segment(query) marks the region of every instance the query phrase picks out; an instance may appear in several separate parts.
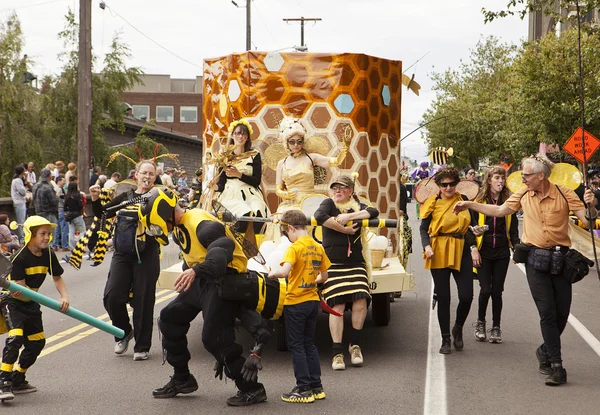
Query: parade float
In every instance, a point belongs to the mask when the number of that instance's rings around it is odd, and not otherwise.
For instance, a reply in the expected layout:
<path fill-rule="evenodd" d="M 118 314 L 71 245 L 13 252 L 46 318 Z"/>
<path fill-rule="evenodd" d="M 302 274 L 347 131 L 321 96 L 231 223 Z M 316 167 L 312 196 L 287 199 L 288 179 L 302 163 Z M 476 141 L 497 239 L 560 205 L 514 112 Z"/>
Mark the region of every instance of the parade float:
<path fill-rule="evenodd" d="M 255 52 L 246 52 L 205 60 L 203 78 L 203 115 L 204 165 L 225 151 L 229 139 L 228 126 L 236 120 L 243 118 L 249 121 L 252 127 L 252 147 L 260 152 L 263 160 L 262 188 L 271 212 L 276 212 L 280 201 L 275 192 L 276 164 L 286 156 L 285 149 L 278 139 L 278 128 L 282 119 L 289 116 L 299 119 L 306 132 L 306 140 L 310 150 L 331 157 L 336 155 L 345 143 L 349 149 L 339 168 L 327 169 L 325 178 L 315 185 L 314 193 L 303 198 L 301 209 L 310 218 L 321 201 L 328 197 L 328 184 L 335 175 L 357 173 L 356 192 L 361 199 L 368 201 L 380 211 L 380 217 L 394 221 L 396 226 L 392 228 L 383 227 L 369 229 L 376 234 L 369 244 L 373 251 L 374 264 L 371 281 L 373 319 L 377 325 L 387 325 L 390 320 L 390 294 L 414 290 L 413 275 L 406 271 L 409 248 L 404 240 L 402 229 L 408 226 L 400 215 L 400 133 L 402 82 L 402 62 L 358 54 Z M 166 286 L 181 272 L 181 268 L 175 265 L 161 273 L 160 282 Z M 388 258 L 381 258 L 390 241 L 393 252 Z M 211 175 L 205 175 L 204 187 L 210 187 Z M 277 239 L 279 235 L 267 234 L 266 239 Z M 210 201 L 204 201 L 204 208 L 210 208 Z M 270 245 L 263 242 L 262 251 Z"/>

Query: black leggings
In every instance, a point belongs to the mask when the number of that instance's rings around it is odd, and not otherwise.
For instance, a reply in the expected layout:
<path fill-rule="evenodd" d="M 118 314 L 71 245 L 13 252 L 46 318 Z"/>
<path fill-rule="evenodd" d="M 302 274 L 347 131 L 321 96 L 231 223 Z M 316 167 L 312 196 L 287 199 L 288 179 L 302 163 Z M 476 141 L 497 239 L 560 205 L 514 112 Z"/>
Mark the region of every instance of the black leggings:
<path fill-rule="evenodd" d="M 500 326 L 501 320 L 501 315 L 503 304 L 502 296 L 505 281 L 510 260 L 510 256 L 506 258 L 490 259 L 482 258 L 482 262 L 481 266 L 478 270 L 478 276 L 480 288 L 478 316 L 478 320 L 485 321 L 487 308 L 490 297 L 492 298 L 492 312 L 493 326 Z"/>
<path fill-rule="evenodd" d="M 451 296 L 450 283 L 450 275 L 453 275 L 457 285 L 459 301 L 457 308 L 455 324 L 462 327 L 468 316 L 473 298 L 473 283 L 472 260 L 469 249 L 467 246 L 463 251 L 460 271 L 454 270 L 449 268 L 437 269 L 431 269 L 431 273 L 434 281 L 438 304 L 438 320 L 442 336 L 450 336 L 450 300 Z"/>

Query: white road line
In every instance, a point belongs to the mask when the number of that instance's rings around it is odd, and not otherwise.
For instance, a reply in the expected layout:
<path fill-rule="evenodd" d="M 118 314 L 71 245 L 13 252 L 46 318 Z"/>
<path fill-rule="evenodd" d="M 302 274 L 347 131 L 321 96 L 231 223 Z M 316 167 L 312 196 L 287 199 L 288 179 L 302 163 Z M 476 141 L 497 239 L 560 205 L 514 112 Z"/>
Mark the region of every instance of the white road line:
<path fill-rule="evenodd" d="M 447 415 L 447 409 L 446 372 L 444 355 L 439 353 L 439 348 L 441 344 L 441 337 L 439 328 L 437 322 L 437 314 L 436 310 L 430 310 L 429 319 L 428 352 L 427 359 L 426 380 L 424 398 L 424 415 Z M 432 298 L 434 285 L 431 279 L 432 287 L 430 299 Z M 428 306 L 432 303 L 428 302 Z"/>
<path fill-rule="evenodd" d="M 600 342 L 580 321 L 572 314 L 570 314 L 568 320 L 571 325 L 583 339 L 592 349 L 594 352 L 600 356 Z M 523 273 L 526 274 L 526 272 L 524 264 L 516 264 Z"/>

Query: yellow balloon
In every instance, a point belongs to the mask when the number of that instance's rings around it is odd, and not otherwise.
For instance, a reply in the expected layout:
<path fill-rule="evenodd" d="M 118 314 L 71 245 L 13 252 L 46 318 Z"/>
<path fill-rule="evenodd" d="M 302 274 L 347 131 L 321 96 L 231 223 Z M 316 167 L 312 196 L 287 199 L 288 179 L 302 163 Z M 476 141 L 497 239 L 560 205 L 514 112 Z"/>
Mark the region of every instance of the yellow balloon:
<path fill-rule="evenodd" d="M 521 171 L 516 171 L 511 174 L 508 177 L 506 181 L 506 185 L 512 193 L 515 193 L 524 187 L 525 187 L 525 183 L 522 183 Z"/>
<path fill-rule="evenodd" d="M 576 189 L 581 185 L 583 176 L 582 174 L 576 166 L 566 163 L 557 163 L 554 167 L 550 176 L 549 179 L 551 183 L 562 185 L 571 189 L 572 190 Z"/>

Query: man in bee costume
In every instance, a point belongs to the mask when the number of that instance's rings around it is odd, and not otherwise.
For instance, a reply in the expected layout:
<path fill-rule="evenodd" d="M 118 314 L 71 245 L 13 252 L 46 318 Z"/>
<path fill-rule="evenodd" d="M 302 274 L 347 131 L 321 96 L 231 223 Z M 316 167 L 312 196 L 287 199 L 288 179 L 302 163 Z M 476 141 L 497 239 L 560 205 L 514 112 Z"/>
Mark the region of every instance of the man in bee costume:
<path fill-rule="evenodd" d="M 264 386 L 257 382 L 258 371 L 262 369 L 261 358 L 262 349 L 270 336 L 262 318 L 257 312 L 245 309 L 242 302 L 223 300 L 219 294 L 219 288 L 228 284 L 228 279 L 247 272 L 247 259 L 228 228 L 216 218 L 202 209 L 183 210 L 177 203 L 177 199 L 170 190 L 154 188 L 147 202 L 140 209 L 140 218 L 148 233 L 155 235 L 166 235 L 173 230 L 175 240 L 182 250 L 184 261 L 184 270 L 173 285 L 180 294 L 161 311 L 158 325 L 162 335 L 162 342 L 167 361 L 174 369 L 174 375 L 166 385 L 153 391 L 154 398 L 171 398 L 179 394 L 192 393 L 198 389 L 198 384 L 189 371 L 188 363 L 191 357 L 187 345 L 187 333 L 191 323 L 201 311 L 204 319 L 202 338 L 204 346 L 216 359 L 216 377 L 224 374 L 235 381 L 239 393 L 227 400 L 229 406 L 243 406 L 263 402 L 267 399 Z M 243 347 L 235 342 L 234 320 L 238 316 L 246 327 L 250 326 L 256 342 L 247 359 L 242 358 Z"/>

